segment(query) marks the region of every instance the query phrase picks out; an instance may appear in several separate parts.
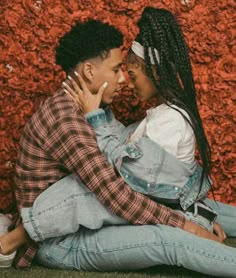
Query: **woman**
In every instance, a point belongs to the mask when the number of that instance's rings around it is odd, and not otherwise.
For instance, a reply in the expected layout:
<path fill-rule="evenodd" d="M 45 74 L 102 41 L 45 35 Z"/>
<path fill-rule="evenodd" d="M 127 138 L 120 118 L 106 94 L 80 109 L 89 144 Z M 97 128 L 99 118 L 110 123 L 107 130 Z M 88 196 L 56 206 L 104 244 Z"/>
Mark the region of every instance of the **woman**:
<path fill-rule="evenodd" d="M 75 72 L 82 86 L 82 90 L 78 87 L 76 82 L 69 76 L 70 81 L 76 93 L 65 83 L 66 89 L 84 108 L 87 120 L 95 129 L 99 146 L 102 152 L 106 154 L 108 160 L 118 171 L 125 180 L 133 189 L 149 196 L 158 202 L 177 210 L 186 216 L 186 218 L 201 225 L 210 231 L 218 232 L 218 227 L 215 222 L 217 213 L 213 210 L 222 205 L 205 198 L 211 185 L 210 176 L 210 148 L 205 135 L 196 102 L 196 95 L 188 51 L 182 32 L 172 14 L 166 10 L 147 7 L 144 11 L 138 25 L 140 29 L 140 33 L 132 44 L 127 57 L 127 68 L 129 76 L 129 86 L 143 101 L 155 97 L 157 106 L 147 111 L 147 116 L 140 124 L 125 128 L 122 124 L 115 120 L 111 112 L 108 108 L 92 111 L 100 106 L 99 96 L 91 95 L 81 77 Z M 195 160 L 195 141 L 196 141 L 202 164 L 202 169 Z M 89 97 L 96 98 L 96 101 L 87 101 Z M 174 161 L 171 165 L 167 161 Z M 232 227 L 229 222 L 228 229 Z"/>

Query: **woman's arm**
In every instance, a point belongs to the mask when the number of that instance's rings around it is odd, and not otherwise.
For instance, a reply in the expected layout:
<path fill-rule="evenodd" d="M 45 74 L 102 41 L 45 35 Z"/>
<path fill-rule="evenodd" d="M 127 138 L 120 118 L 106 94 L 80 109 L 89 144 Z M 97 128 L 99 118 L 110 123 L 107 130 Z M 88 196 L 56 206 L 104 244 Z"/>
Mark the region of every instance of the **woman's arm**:
<path fill-rule="evenodd" d="M 103 109 L 98 109 L 93 111 L 86 114 L 85 117 L 87 121 L 94 129 L 96 133 L 97 141 L 99 147 L 101 151 L 105 154 L 107 159 L 109 163 L 119 171 L 122 163 L 123 158 L 127 157 L 133 159 L 138 158 L 142 156 L 142 152 L 138 145 L 132 142 L 125 144 L 123 141 L 122 137 L 127 137 L 123 135 L 125 128 L 113 123 L 113 125 L 108 122 L 107 115 Z"/>

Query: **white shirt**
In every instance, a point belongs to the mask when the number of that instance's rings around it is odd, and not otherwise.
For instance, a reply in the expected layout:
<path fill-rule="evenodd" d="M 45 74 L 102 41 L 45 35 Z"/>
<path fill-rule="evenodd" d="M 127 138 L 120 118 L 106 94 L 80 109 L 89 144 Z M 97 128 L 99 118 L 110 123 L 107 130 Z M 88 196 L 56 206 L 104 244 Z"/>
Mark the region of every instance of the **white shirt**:
<path fill-rule="evenodd" d="M 141 137 L 146 136 L 152 140 L 157 143 L 167 151 L 176 157 L 180 160 L 186 163 L 192 162 L 195 157 L 195 138 L 193 130 L 189 124 L 179 112 L 171 108 L 172 107 L 176 108 L 180 111 L 189 119 L 188 114 L 182 109 L 174 105 L 168 106 L 166 104 L 162 104 L 154 108 L 149 109 L 145 118 L 139 125 L 129 139 L 131 141 L 138 141 Z"/>

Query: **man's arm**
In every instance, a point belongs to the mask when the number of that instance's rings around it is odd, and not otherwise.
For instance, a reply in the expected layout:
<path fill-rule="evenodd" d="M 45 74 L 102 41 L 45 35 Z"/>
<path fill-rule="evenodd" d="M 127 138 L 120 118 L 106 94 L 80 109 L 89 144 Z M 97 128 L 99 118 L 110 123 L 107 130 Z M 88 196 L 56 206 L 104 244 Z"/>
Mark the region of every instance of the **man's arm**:
<path fill-rule="evenodd" d="M 111 165 L 107 162 L 105 157 L 100 151 L 97 145 L 95 134 L 91 127 L 87 124 L 85 120 L 78 112 L 74 112 L 74 114 L 58 120 L 48 136 L 44 146 L 48 153 L 56 160 L 61 161 L 69 171 L 79 176 L 91 191 L 94 192 L 103 205 L 115 214 L 134 224 L 163 224 L 176 227 L 183 228 L 185 223 L 185 218 L 181 215 L 164 206 L 158 204 L 141 194 L 133 191 L 122 179 L 116 175 L 114 170 Z"/>

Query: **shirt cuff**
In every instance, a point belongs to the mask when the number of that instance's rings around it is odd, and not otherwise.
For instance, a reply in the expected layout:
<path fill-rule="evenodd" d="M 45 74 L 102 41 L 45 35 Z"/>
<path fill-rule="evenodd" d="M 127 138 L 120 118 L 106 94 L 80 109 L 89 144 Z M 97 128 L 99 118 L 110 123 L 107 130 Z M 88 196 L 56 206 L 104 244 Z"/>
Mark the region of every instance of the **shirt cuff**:
<path fill-rule="evenodd" d="M 171 216 L 169 217 L 167 225 L 170 226 L 178 228 L 183 229 L 185 224 L 186 218 L 181 214 L 172 210 L 171 212 Z"/>
<path fill-rule="evenodd" d="M 100 108 L 93 111 L 89 112 L 85 114 L 85 118 L 90 125 L 94 128 L 96 128 L 103 125 L 107 124 L 107 121 L 105 111 L 102 109 Z"/>
<path fill-rule="evenodd" d="M 105 107 L 104 109 L 107 121 L 109 123 L 113 120 L 114 116 L 109 106 Z"/>

